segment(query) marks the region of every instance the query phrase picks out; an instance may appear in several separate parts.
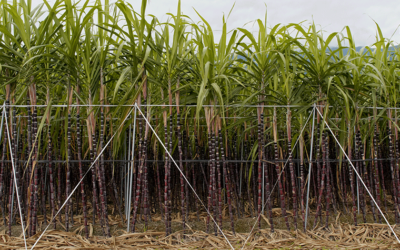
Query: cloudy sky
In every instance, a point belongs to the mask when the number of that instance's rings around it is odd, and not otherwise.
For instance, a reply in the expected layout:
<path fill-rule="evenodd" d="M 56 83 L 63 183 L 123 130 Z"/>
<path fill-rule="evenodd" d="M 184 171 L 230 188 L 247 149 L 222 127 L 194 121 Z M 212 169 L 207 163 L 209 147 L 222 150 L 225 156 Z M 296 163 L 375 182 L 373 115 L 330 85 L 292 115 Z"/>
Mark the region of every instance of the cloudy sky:
<path fill-rule="evenodd" d="M 313 21 L 322 29 L 328 33 L 337 32 L 341 32 L 346 25 L 350 27 L 357 46 L 371 45 L 375 42 L 376 27 L 374 21 L 378 23 L 382 30 L 383 34 L 386 38 L 390 38 L 395 42 L 400 43 L 400 29 L 396 31 L 400 23 L 400 4 L 399 0 L 311 0 L 195 0 L 182 0 L 182 12 L 191 17 L 193 21 L 198 22 L 200 19 L 194 10 L 195 9 L 208 21 L 215 31 L 216 38 L 220 32 L 222 21 L 222 15 L 227 15 L 234 3 L 235 6 L 228 21 L 228 29 L 245 26 L 246 29 L 256 31 L 256 26 L 253 21 L 257 19 L 263 19 L 267 10 L 267 19 L 269 28 L 279 23 L 283 24 L 304 22 L 304 24 L 308 24 Z M 178 0 L 150 0 L 147 10 L 147 14 L 153 14 L 163 21 L 167 19 L 165 13 L 170 12 L 175 14 Z M 127 0 L 140 12 L 141 0 Z M 33 0 L 34 3 L 39 4 L 42 0 Z"/>

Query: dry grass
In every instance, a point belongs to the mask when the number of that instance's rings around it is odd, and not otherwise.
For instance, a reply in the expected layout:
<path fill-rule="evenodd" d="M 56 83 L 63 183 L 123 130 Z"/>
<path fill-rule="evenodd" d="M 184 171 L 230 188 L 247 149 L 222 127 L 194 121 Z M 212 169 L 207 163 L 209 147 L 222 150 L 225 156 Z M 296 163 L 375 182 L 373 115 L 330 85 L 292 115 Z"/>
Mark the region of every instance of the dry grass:
<path fill-rule="evenodd" d="M 90 224 L 90 235 L 89 240 L 82 236 L 84 229 L 81 216 L 75 216 L 75 224 L 71 232 L 65 232 L 61 224 L 58 230 L 48 230 L 38 244 L 36 249 L 159 249 L 231 249 L 222 235 L 215 236 L 198 229 L 203 222 L 190 222 L 184 238 L 182 231 L 178 231 L 166 237 L 164 232 L 160 230 L 163 223 L 159 217 L 153 217 L 146 231 L 143 227 L 143 223 L 139 223 L 138 233 L 129 233 L 125 231 L 121 220 L 116 217 L 110 216 L 111 231 L 113 236 L 109 238 L 101 237 L 102 231 L 100 226 Z M 235 235 L 225 229 L 224 232 L 230 243 L 235 249 L 239 249 L 243 246 L 245 239 L 249 237 L 244 249 L 389 249 L 400 249 L 400 244 L 396 243 L 395 237 L 385 224 L 362 224 L 357 227 L 343 222 L 332 223 L 328 228 L 321 227 L 305 233 L 299 230 L 290 232 L 283 229 L 276 229 L 274 233 L 267 229 L 256 230 L 250 235 L 241 231 L 246 229 L 249 233 L 249 228 L 254 222 L 254 218 L 246 218 L 236 221 L 236 227 L 241 230 Z M 8 237 L 3 225 L 0 235 L 0 249 L 24 249 L 24 242 L 22 237 Z M 21 234 L 21 225 L 13 225 L 12 230 L 13 235 Z M 29 248 L 33 245 L 40 233 L 26 240 Z M 172 224 L 174 229 L 178 230 L 182 227 L 179 219 L 175 218 Z M 224 224 L 224 228 L 228 228 L 228 224 Z M 396 232 L 400 231 L 395 227 Z"/>
<path fill-rule="evenodd" d="M 273 216 L 275 231 L 271 232 L 267 218 L 263 215 L 261 231 L 256 227 L 249 237 L 249 233 L 255 222 L 255 218 L 250 217 L 248 212 L 245 218 L 235 219 L 235 236 L 230 231 L 230 222 L 226 206 L 223 210 L 223 229 L 231 245 L 236 249 L 241 249 L 246 238 L 250 237 L 244 249 L 389 249 L 400 249 L 400 244 L 396 243 L 396 239 L 386 224 L 367 223 L 356 226 L 351 225 L 353 220 L 350 214 L 337 214 L 330 217 L 328 229 L 320 226 L 325 224 L 325 216 L 322 217 L 324 223 L 318 223 L 315 229 L 311 230 L 314 221 L 315 211 L 310 211 L 308 226 L 309 230 L 305 233 L 301 230 L 294 231 L 293 219 L 289 210 L 289 223 L 291 227 L 291 232 L 286 230 L 285 220 L 282 216 L 280 208 L 273 208 Z M 165 226 L 159 214 L 153 214 L 146 228 L 142 219 L 137 222 L 136 233 L 126 233 L 126 221 L 122 221 L 120 216 L 109 215 L 109 221 L 112 238 L 103 237 L 103 231 L 98 222 L 94 225 L 89 223 L 90 238 L 86 240 L 84 230 L 82 212 L 79 208 L 78 215 L 74 215 L 74 224 L 69 232 L 65 232 L 64 223 L 57 223 L 57 230 L 53 230 L 53 224 L 37 245 L 37 249 L 169 249 L 230 249 L 229 245 L 222 235 L 215 236 L 212 223 L 210 227 L 210 234 L 205 234 L 207 213 L 201 212 L 199 222 L 195 213 L 190 213 L 184 238 L 183 236 L 181 218 L 179 213 L 172 214 L 172 228 L 173 234 L 165 237 Z M 12 226 L 12 238 L 7 235 L 8 227 L 3 225 L 3 220 L 0 220 L 0 249 L 24 249 L 24 244 L 20 222 Z M 27 240 L 28 247 L 32 246 L 44 228 L 42 215 L 38 216 L 40 232 Z M 389 211 L 387 217 L 390 223 L 394 225 L 394 218 L 390 218 L 394 211 Z M 372 212 L 368 210 L 367 222 L 373 222 Z M 92 222 L 92 209 L 89 209 L 88 222 Z M 303 221 L 299 217 L 298 227 L 302 229 Z M 400 236 L 400 228 L 394 227 L 396 233 Z M 358 222 L 362 222 L 362 216 L 358 213 Z M 61 222 L 65 221 L 64 214 Z"/>

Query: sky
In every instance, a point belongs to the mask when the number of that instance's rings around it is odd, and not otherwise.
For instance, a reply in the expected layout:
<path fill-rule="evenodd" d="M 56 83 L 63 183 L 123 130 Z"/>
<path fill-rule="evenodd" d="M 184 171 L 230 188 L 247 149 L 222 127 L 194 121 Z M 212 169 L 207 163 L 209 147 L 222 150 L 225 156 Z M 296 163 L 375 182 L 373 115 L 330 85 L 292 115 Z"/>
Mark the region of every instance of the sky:
<path fill-rule="evenodd" d="M 331 32 L 341 32 L 345 26 L 349 26 L 352 32 L 353 37 L 357 46 L 362 46 L 371 45 L 375 42 L 375 38 L 377 30 L 375 22 L 379 24 L 384 36 L 394 41 L 395 44 L 400 43 L 400 29 L 396 30 L 400 24 L 400 7 L 399 0 L 282 0 L 187 0 L 181 0 L 181 7 L 183 14 L 187 15 L 195 22 L 202 20 L 198 16 L 194 9 L 195 9 L 209 22 L 215 33 L 216 41 L 222 26 L 222 16 L 228 14 L 234 4 L 235 5 L 228 20 L 228 31 L 240 26 L 257 33 L 257 25 L 253 22 L 258 19 L 264 20 L 266 12 L 267 14 L 267 23 L 268 27 L 272 27 L 278 24 L 301 23 L 308 25 L 314 21 L 318 28 L 324 30 L 326 38 Z M 165 14 L 169 12 L 176 15 L 178 0 L 150 0 L 147 8 L 146 13 L 155 15 L 159 20 L 164 21 L 169 17 Z M 140 12 L 141 0 L 126 0 L 135 8 L 137 12 Z M 41 0 L 32 0 L 34 5 L 41 3 Z"/>

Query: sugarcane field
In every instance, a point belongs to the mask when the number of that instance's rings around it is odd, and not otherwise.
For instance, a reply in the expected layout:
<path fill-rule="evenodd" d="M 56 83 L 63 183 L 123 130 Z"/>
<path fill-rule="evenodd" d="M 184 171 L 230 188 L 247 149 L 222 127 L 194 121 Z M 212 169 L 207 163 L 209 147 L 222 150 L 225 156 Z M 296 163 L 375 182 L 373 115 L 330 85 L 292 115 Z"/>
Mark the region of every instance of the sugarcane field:
<path fill-rule="evenodd" d="M 164 20 L 148 11 L 149 0 L 137 4 L 126 0 L 60 0 L 37 2 L 30 0 L 0 0 L 0 249 L 400 249 L 400 151 L 398 99 L 400 95 L 400 47 L 392 38 L 384 36 L 381 27 L 374 21 L 373 45 L 358 47 L 349 25 L 331 34 L 313 22 L 283 24 L 267 22 L 267 15 L 274 10 L 264 9 L 265 16 L 252 17 L 255 32 L 246 26 L 227 27 L 235 2 L 220 20 L 221 30 L 215 31 L 202 13 L 193 8 L 197 20 L 182 12 L 183 1 L 177 0 L 172 11 L 165 8 Z"/>

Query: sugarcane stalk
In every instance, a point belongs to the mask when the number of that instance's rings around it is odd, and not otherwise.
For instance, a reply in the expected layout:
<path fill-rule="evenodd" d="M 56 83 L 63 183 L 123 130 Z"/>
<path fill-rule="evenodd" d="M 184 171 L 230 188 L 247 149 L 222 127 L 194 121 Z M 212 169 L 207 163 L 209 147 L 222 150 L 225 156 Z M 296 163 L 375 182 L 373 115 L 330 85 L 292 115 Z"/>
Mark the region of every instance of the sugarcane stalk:
<path fill-rule="evenodd" d="M 101 214 L 100 216 L 101 209 L 99 204 L 98 197 L 96 181 L 97 180 L 96 176 L 97 162 L 94 167 L 93 166 L 91 170 L 92 176 L 92 188 L 93 188 L 92 192 L 92 196 L 93 218 L 93 225 L 95 225 L 95 221 L 96 213 L 100 221 L 101 219 Z M 95 138 L 95 134 L 92 134 L 92 148 L 90 151 L 91 159 L 93 163 L 96 158 L 97 143 Z"/>
<path fill-rule="evenodd" d="M 287 216 L 286 209 L 285 201 L 285 197 L 282 184 L 282 180 L 281 175 L 283 172 L 281 174 L 281 169 L 278 162 L 279 158 L 278 146 L 277 141 L 277 122 L 276 111 L 276 107 L 274 107 L 273 126 L 274 145 L 275 157 L 275 168 L 278 179 L 277 181 L 278 183 L 279 192 L 282 215 L 284 216 L 287 229 L 290 231 L 290 228 Z"/>
<path fill-rule="evenodd" d="M 263 120 L 262 113 L 261 115 L 258 107 L 258 117 L 259 115 L 258 122 L 258 171 L 258 218 L 258 226 L 260 230 L 261 228 L 261 219 L 262 205 L 263 207 L 262 200 L 262 162 L 263 158 L 262 141 L 262 133 L 261 131 L 263 126 L 261 121 Z"/>
<path fill-rule="evenodd" d="M 107 199 L 106 192 L 105 179 L 104 158 L 104 154 L 101 154 L 100 159 L 99 179 L 100 197 L 101 201 L 102 215 L 104 223 L 105 229 L 105 233 L 107 237 L 111 237 L 110 233 L 110 229 L 108 220 Z M 100 149 L 103 149 L 104 143 L 104 114 L 102 111 L 100 114 Z"/>
<path fill-rule="evenodd" d="M 326 134 L 322 133 L 322 146 L 323 156 L 322 156 L 324 160 L 323 161 L 322 168 L 321 181 L 321 185 L 319 190 L 319 194 L 318 198 L 317 207 L 313 228 L 315 228 L 317 223 L 319 212 L 320 214 L 322 200 L 324 188 L 325 186 L 324 180 L 325 182 L 326 168 L 326 148 L 325 143 L 326 145 L 325 135 Z"/>
<path fill-rule="evenodd" d="M 77 122 L 76 126 L 77 132 L 77 139 L 76 137 L 78 148 L 77 154 L 79 169 L 79 178 L 82 179 L 83 177 L 83 173 L 82 164 L 81 159 L 82 161 L 81 153 L 82 149 L 81 148 L 81 137 L 80 118 L 79 108 L 78 106 L 77 118 Z M 83 211 L 84 216 L 84 220 L 85 234 L 86 238 L 89 238 L 88 222 L 87 217 L 87 210 L 86 199 L 84 183 L 83 180 L 80 185 L 81 189 L 81 195 Z"/>
<path fill-rule="evenodd" d="M 158 163 L 158 146 L 157 146 L 155 154 L 155 159 L 157 160 L 155 166 L 156 175 L 157 181 L 157 190 L 158 198 L 159 208 L 161 216 L 161 219 L 164 220 L 164 215 L 163 211 L 161 189 L 160 171 L 161 171 L 159 166 Z"/>
<path fill-rule="evenodd" d="M 388 126 L 388 130 L 389 148 L 390 165 L 391 171 L 392 183 L 393 193 L 393 197 L 395 209 L 395 215 L 396 213 L 398 217 L 399 215 L 399 203 L 398 190 L 397 186 L 399 182 L 398 182 L 396 173 L 395 169 L 395 165 L 393 151 L 394 153 L 393 142 L 392 137 L 391 128 L 392 127 Z M 374 133 L 376 133 L 375 130 Z"/>
<path fill-rule="evenodd" d="M 46 204 L 46 200 L 45 198 L 46 192 L 45 194 L 46 189 L 45 186 L 46 174 L 46 170 L 44 165 L 42 165 L 41 168 L 41 181 L 40 179 L 41 187 L 41 202 L 42 210 L 43 220 L 43 225 L 47 225 Z"/>
<path fill-rule="evenodd" d="M 359 147 L 355 149 L 357 156 L 357 152 L 358 150 L 359 159 L 363 160 L 361 163 L 357 162 L 357 171 L 363 175 L 364 171 L 365 167 L 366 168 L 365 164 L 363 148 L 363 145 L 361 140 L 360 131 L 358 130 L 356 134 L 356 139 L 357 141 L 356 146 L 358 146 Z M 365 189 L 363 189 L 360 195 L 361 205 L 362 210 L 363 218 L 364 223 L 366 223 L 366 209 L 365 204 L 366 206 L 365 199 Z M 360 169 L 358 169 L 358 166 L 360 166 Z"/>
<path fill-rule="evenodd" d="M 209 146 L 209 153 L 210 157 L 209 164 L 209 183 L 207 201 L 207 210 L 210 212 L 207 214 L 206 225 L 206 233 L 209 233 L 210 216 L 211 210 L 213 204 L 212 200 L 213 194 L 213 170 L 212 164 L 213 166 L 212 155 L 212 150 L 211 135 L 209 132 L 208 136 Z"/>
<path fill-rule="evenodd" d="M 144 171 L 143 178 L 143 195 L 144 201 L 143 199 L 144 213 L 144 217 L 145 227 L 147 230 L 148 226 L 148 216 L 149 212 L 148 203 L 148 178 L 147 180 L 148 174 L 148 170 L 146 162 L 147 152 L 147 138 L 145 137 L 142 149 L 143 149 L 143 167 Z"/>
<path fill-rule="evenodd" d="M 221 157 L 223 165 L 223 173 L 225 180 L 225 184 L 227 197 L 229 213 L 231 224 L 232 233 L 236 236 L 235 232 L 233 215 L 231 197 L 231 182 L 228 178 L 229 174 L 229 169 L 227 169 L 225 158 L 225 155 L 222 142 L 222 134 L 220 129 L 219 132 L 219 140 L 221 147 Z M 196 204 L 196 211 L 197 209 L 197 202 Z"/>
<path fill-rule="evenodd" d="M 58 203 L 58 209 L 62 208 L 61 207 L 61 191 L 62 187 L 61 182 L 62 182 L 61 173 L 61 162 L 60 164 L 61 156 L 61 136 L 59 136 L 58 139 L 58 144 L 59 148 L 58 153 L 59 153 L 58 158 L 59 162 L 57 165 L 58 169 L 58 173 L 57 177 L 58 183 L 57 189 L 58 189 L 57 197 Z M 61 212 L 59 214 L 59 222 L 62 223 L 62 219 Z"/>
<path fill-rule="evenodd" d="M 172 212 L 172 205 L 171 186 L 171 166 L 172 162 L 170 159 L 168 162 L 168 182 L 167 180 L 168 188 L 168 226 L 169 234 L 173 233 L 172 232 L 172 228 L 171 226 L 172 218 L 171 214 Z M 170 124 L 169 143 L 169 149 L 168 147 L 169 153 L 170 151 L 172 155 L 172 150 L 173 130 L 173 125 L 172 115 L 170 115 L 169 118 Z M 170 106 L 171 110 L 172 113 L 172 106 Z"/>
<path fill-rule="evenodd" d="M 266 165 L 264 168 L 265 187 L 266 191 L 265 194 L 266 200 L 266 204 L 264 203 L 265 206 L 267 203 L 267 206 L 266 207 L 268 212 L 269 218 L 269 222 L 271 230 L 271 232 L 274 232 L 273 216 L 272 211 L 272 194 L 271 194 L 269 173 L 273 174 L 271 173 L 273 172 L 269 172 L 268 168 L 270 164 L 269 163 L 265 164 L 265 162 L 262 164 Z M 265 147 L 265 141 L 263 140 L 262 148 L 266 148 L 265 149 L 264 153 L 265 159 L 268 159 L 268 153 L 267 148 L 269 147 Z"/>
<path fill-rule="evenodd" d="M 250 184 L 251 184 L 251 189 L 253 196 L 252 202 L 254 210 L 254 213 L 257 214 L 257 180 L 256 176 L 257 174 L 257 169 L 254 163 L 252 163 L 250 164 L 251 168 L 251 176 L 252 180 Z M 254 142 L 251 138 L 250 145 L 254 145 Z M 251 148 L 250 146 L 249 149 Z"/>
<path fill-rule="evenodd" d="M 302 133 L 300 136 L 299 142 L 300 160 L 300 197 L 301 195 L 300 200 L 301 212 L 303 220 L 303 228 L 306 228 L 304 205 L 305 184 L 304 181 L 304 138 Z M 301 120 L 300 127 L 302 127 L 302 117 L 300 118 Z"/>
<path fill-rule="evenodd" d="M 317 132 L 316 139 L 317 137 L 316 150 L 316 161 L 317 173 L 316 177 L 317 181 L 317 186 L 316 184 L 317 189 L 315 191 L 315 196 L 317 196 L 321 187 L 321 163 L 320 158 L 321 160 L 320 152 L 321 150 L 320 141 L 321 136 L 320 131 L 320 125 L 318 119 L 317 121 Z M 319 214 L 320 218 L 321 222 L 322 221 L 321 214 Z"/>
<path fill-rule="evenodd" d="M 185 180 L 185 199 L 187 206 L 186 204 L 186 209 L 185 213 L 186 217 L 186 221 L 189 221 L 190 204 L 194 204 L 192 203 L 190 203 L 189 191 L 189 187 L 188 185 L 190 177 L 189 170 L 189 165 L 187 164 L 185 164 L 185 175 L 188 181 L 187 183 Z M 188 146 L 184 145 L 186 140 L 187 142 L 185 130 L 183 133 L 183 135 L 182 146 L 184 150 L 184 157 L 187 162 L 188 159 Z M 192 208 L 194 207 L 192 206 L 191 206 Z"/>
<path fill-rule="evenodd" d="M 381 207 L 380 188 L 379 178 L 378 167 L 378 161 L 377 159 L 378 155 L 378 151 L 377 138 L 378 137 L 374 136 L 374 152 L 373 150 L 374 156 L 373 172 L 375 187 L 376 198 L 377 206 L 380 207 Z M 375 124 L 374 129 L 374 135 L 377 135 L 378 127 L 377 129 L 377 124 Z M 382 219 L 379 213 L 378 212 L 378 217 L 379 223 L 382 223 Z M 391 137 L 391 129 L 389 124 L 389 129 L 390 139 Z"/>
<path fill-rule="evenodd" d="M 218 189 L 216 198 L 218 201 L 218 223 L 220 228 L 222 229 L 222 201 L 221 197 L 222 195 L 222 191 L 221 182 L 222 184 L 221 175 L 221 170 L 219 154 L 220 146 L 218 140 L 218 131 L 216 127 L 215 143 L 216 153 L 215 155 L 216 159 L 217 181 L 217 187 Z"/>
<path fill-rule="evenodd" d="M 367 187 L 373 197 L 374 193 L 373 182 L 372 174 L 373 170 L 371 165 L 369 173 L 366 168 L 366 171 L 365 169 L 366 183 Z M 375 205 L 373 201 L 372 196 L 370 200 L 371 209 L 373 217 L 374 223 L 376 223 Z M 373 150 L 373 144 L 371 147 L 371 150 Z M 373 152 L 371 152 L 371 155 L 373 155 Z"/>
<path fill-rule="evenodd" d="M 192 165 L 192 171 L 193 187 L 195 192 L 198 193 L 197 190 L 197 184 L 196 177 L 194 169 L 195 169 L 193 162 Z M 200 217 L 199 213 L 200 213 L 198 206 L 198 202 L 196 198 L 195 197 L 194 201 L 196 213 L 197 219 L 197 221 L 200 221 Z"/>
<path fill-rule="evenodd" d="M 66 179 L 66 197 L 68 197 L 71 191 L 70 186 L 71 188 L 71 169 L 70 171 L 71 165 L 71 151 L 70 147 L 71 143 L 71 115 L 69 112 L 67 121 L 68 125 L 67 130 L 67 165 L 66 172 L 67 170 Z M 65 225 L 67 233 L 69 230 L 69 225 L 70 221 L 69 217 L 70 211 L 70 205 L 72 205 L 69 199 L 66 203 L 65 208 Z M 72 208 L 71 206 L 71 210 L 72 212 Z"/>
<path fill-rule="evenodd" d="M 240 190 L 239 183 L 238 179 L 240 178 L 238 171 L 239 165 L 236 161 L 235 163 L 231 165 L 233 167 L 232 176 L 233 183 L 232 187 L 236 197 L 237 209 L 236 209 L 238 218 L 239 217 L 241 217 L 241 213 L 242 205 L 241 201 L 243 200 L 240 192 L 238 191 Z M 238 159 L 238 151 L 236 146 L 234 145 L 237 145 L 236 138 L 235 139 L 233 145 L 233 155 L 234 159 Z"/>
<path fill-rule="evenodd" d="M 349 173 L 351 190 L 352 198 L 352 208 L 354 223 L 356 227 L 357 225 L 357 211 L 356 202 L 355 187 L 355 183 L 354 172 L 352 167 L 350 167 L 350 163 L 348 164 L 349 168 Z M 352 157 L 351 136 L 348 136 L 348 156 L 351 161 Z M 349 129 L 349 134 L 351 134 L 350 130 Z M 349 127 L 350 129 L 350 126 Z"/>
<path fill-rule="evenodd" d="M 329 208 L 332 202 L 331 184 L 330 175 L 330 168 L 331 168 L 329 160 L 329 138 L 326 133 L 325 136 L 325 147 L 326 147 L 325 151 L 326 157 L 323 159 L 326 160 L 326 203 L 326 219 L 325 228 L 328 228 L 329 214 Z"/>
<path fill-rule="evenodd" d="M 288 158 L 290 174 L 291 178 L 292 190 L 293 208 L 293 212 L 294 212 L 293 218 L 295 229 L 296 231 L 297 229 L 297 193 L 296 188 L 297 190 L 296 179 L 294 169 L 292 151 L 291 146 L 292 142 L 291 127 L 291 112 L 290 108 L 288 108 L 287 115 L 287 124 L 288 144 L 288 150 L 289 158 Z"/>
<path fill-rule="evenodd" d="M 56 213 L 55 210 L 55 205 L 54 198 L 55 200 L 54 189 L 54 179 L 53 174 L 52 155 L 52 147 L 51 130 L 51 126 L 52 125 L 48 124 L 48 165 L 49 173 L 50 196 L 50 200 L 51 218 L 53 218 L 54 217 Z M 53 220 L 54 228 L 55 230 L 56 228 L 56 219 Z"/>
<path fill-rule="evenodd" d="M 179 162 L 179 167 L 181 171 L 180 174 L 180 186 L 181 206 L 181 212 L 182 222 L 183 234 L 185 234 L 186 223 L 185 218 L 186 220 L 185 211 L 185 182 L 183 178 L 183 174 L 182 174 L 184 170 L 183 165 L 183 155 L 182 146 L 181 129 L 180 118 L 179 107 L 177 107 L 178 112 L 177 115 L 177 128 L 178 142 Z"/>
<path fill-rule="evenodd" d="M 385 206 L 385 213 L 388 213 L 387 202 L 387 198 L 385 182 L 385 178 L 383 170 L 383 165 L 382 161 L 379 161 L 379 167 L 382 181 L 382 185 L 383 193 L 384 197 L 383 198 Z M 378 148 L 378 154 L 380 159 L 384 158 L 383 157 L 381 148 Z M 398 151 L 398 147 L 396 147 L 396 151 Z M 398 141 L 396 144 L 397 145 L 399 145 Z M 397 152 L 396 155 L 398 155 Z"/>
<path fill-rule="evenodd" d="M 169 215 L 168 206 L 168 180 L 169 172 L 168 163 L 169 159 L 167 151 L 165 151 L 164 154 L 164 201 L 164 215 L 165 215 L 164 219 L 166 230 L 166 235 L 169 235 L 169 218 L 168 213 Z M 165 145 L 168 146 L 168 132 L 166 115 L 165 113 L 164 124 L 164 131 Z"/>
<path fill-rule="evenodd" d="M 37 216 L 38 196 L 38 165 L 37 160 L 39 155 L 38 150 L 38 142 L 36 141 L 37 133 L 37 110 L 38 109 L 34 108 L 33 115 L 33 131 L 34 137 L 33 135 L 34 145 L 34 150 L 32 158 L 33 168 L 33 173 L 34 171 L 33 178 L 34 179 L 33 186 L 33 197 L 31 196 L 33 204 L 32 225 L 32 230 L 31 235 L 32 235 L 36 234 Z"/>
<path fill-rule="evenodd" d="M 213 215 L 214 221 L 218 221 L 218 212 L 217 201 L 218 197 L 217 190 L 217 181 L 216 162 L 216 151 L 215 134 L 213 129 L 212 132 L 211 136 L 212 150 L 212 166 L 211 170 L 212 174 L 212 195 L 211 200 L 212 198 Z M 213 222 L 214 226 L 214 233 L 216 237 L 218 234 L 217 228 L 217 224 Z"/>

